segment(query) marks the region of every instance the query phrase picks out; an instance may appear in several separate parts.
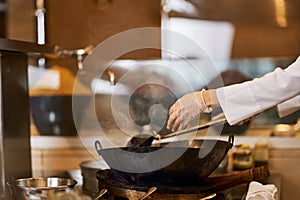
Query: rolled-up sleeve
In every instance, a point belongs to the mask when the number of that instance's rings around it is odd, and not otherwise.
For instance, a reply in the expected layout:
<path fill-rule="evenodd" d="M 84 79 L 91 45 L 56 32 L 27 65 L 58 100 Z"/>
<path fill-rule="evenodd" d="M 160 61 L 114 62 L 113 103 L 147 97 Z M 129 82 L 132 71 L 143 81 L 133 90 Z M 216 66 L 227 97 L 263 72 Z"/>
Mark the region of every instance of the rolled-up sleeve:
<path fill-rule="evenodd" d="M 271 72 L 260 78 L 257 78 L 250 81 L 239 84 L 223 87 L 216 90 L 218 99 L 221 107 L 224 113 L 229 124 L 235 124 L 242 120 L 246 119 L 267 109 L 275 106 L 279 104 L 300 94 L 300 56 L 294 63 L 284 70 L 280 68 L 276 68 L 273 72 Z"/>

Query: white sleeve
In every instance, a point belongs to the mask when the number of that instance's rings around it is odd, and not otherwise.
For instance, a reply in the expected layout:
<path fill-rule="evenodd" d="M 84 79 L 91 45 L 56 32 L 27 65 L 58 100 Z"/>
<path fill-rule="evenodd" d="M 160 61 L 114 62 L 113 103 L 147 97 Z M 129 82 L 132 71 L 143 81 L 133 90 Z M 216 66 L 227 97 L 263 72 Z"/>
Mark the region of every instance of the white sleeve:
<path fill-rule="evenodd" d="M 284 70 L 280 68 L 276 68 L 274 71 L 267 74 L 260 78 L 258 78 L 239 84 L 223 87 L 216 90 L 219 102 L 229 124 L 235 124 L 240 121 L 248 118 L 263 111 L 287 100 L 296 96 L 300 94 L 300 56 L 298 59 L 287 68 Z"/>
<path fill-rule="evenodd" d="M 278 105 L 277 106 L 277 110 L 278 114 L 280 117 L 284 117 L 300 109 L 300 95 L 297 96 L 286 101 Z"/>

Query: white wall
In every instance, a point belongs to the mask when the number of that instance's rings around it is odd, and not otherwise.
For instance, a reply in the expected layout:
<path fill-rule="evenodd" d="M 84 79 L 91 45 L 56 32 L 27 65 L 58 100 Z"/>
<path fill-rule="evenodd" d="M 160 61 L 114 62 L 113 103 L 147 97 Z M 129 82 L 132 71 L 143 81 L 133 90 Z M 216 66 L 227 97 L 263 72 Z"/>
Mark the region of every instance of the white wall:
<path fill-rule="evenodd" d="M 218 59 L 229 59 L 231 56 L 231 52 L 234 34 L 234 25 L 228 22 L 201 20 L 192 19 L 184 18 L 178 18 L 173 17 L 169 18 L 163 18 L 162 28 L 170 30 L 184 35 L 193 40 L 197 44 L 201 46 L 211 58 Z M 170 49 L 173 51 L 182 55 L 186 58 L 198 58 L 207 57 L 203 53 L 198 51 L 190 45 L 185 42 L 171 36 L 171 34 L 165 34 L 162 31 L 162 49 Z M 165 58 L 172 57 L 172 55 L 162 52 L 162 57 Z"/>

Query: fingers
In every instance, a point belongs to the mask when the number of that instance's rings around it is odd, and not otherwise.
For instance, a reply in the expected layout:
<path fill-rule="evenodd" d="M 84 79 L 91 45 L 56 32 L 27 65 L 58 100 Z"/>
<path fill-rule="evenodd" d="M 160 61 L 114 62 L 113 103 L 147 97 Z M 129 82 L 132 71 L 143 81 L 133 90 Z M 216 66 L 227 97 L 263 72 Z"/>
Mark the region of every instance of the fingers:
<path fill-rule="evenodd" d="M 170 108 L 169 115 L 169 119 L 167 123 L 167 127 L 168 129 L 172 129 L 172 131 L 176 131 L 185 126 L 182 125 L 183 119 L 184 119 L 182 115 L 181 110 L 180 102 L 178 101 Z"/>
<path fill-rule="evenodd" d="M 175 131 L 186 129 L 189 125 L 190 120 L 188 116 L 184 116 L 186 115 L 181 111 L 180 107 L 175 107 L 178 105 L 173 105 L 175 106 L 170 109 L 170 116 L 168 121 L 167 126 L 168 129 L 172 129 L 173 133 Z"/>
<path fill-rule="evenodd" d="M 170 107 L 169 114 L 169 118 L 167 123 L 167 127 L 168 129 L 172 129 L 174 131 L 185 129 L 189 126 L 190 121 L 192 120 L 198 115 L 202 112 L 201 107 L 200 105 L 199 107 L 199 102 L 196 97 L 197 96 L 193 93 L 185 95 L 176 101 L 174 105 Z"/>
<path fill-rule="evenodd" d="M 180 124 L 177 130 L 176 131 L 184 130 L 189 128 L 190 126 L 190 120 L 187 120 L 187 118 L 183 118 L 185 119 L 182 119 Z"/>
<path fill-rule="evenodd" d="M 245 123 L 254 119 L 253 115 L 252 117 L 247 118 L 235 124 L 233 124 L 239 126 L 244 124 Z"/>
<path fill-rule="evenodd" d="M 177 117 L 172 126 L 172 128 L 171 126 L 173 132 L 186 129 L 189 127 L 189 121 L 184 119 L 183 116 L 179 116 L 178 119 Z"/>
<path fill-rule="evenodd" d="M 179 130 L 180 126 L 181 126 L 183 117 L 181 116 L 179 116 L 175 121 L 172 127 L 172 130 L 173 132 Z"/>
<path fill-rule="evenodd" d="M 177 110 L 176 112 L 176 102 L 170 109 L 169 114 L 169 118 L 167 124 L 167 128 L 169 129 L 173 128 L 174 123 L 179 115 L 180 114 Z"/>
<path fill-rule="evenodd" d="M 245 122 L 245 120 L 241 121 L 233 125 L 239 126 L 243 125 Z"/>

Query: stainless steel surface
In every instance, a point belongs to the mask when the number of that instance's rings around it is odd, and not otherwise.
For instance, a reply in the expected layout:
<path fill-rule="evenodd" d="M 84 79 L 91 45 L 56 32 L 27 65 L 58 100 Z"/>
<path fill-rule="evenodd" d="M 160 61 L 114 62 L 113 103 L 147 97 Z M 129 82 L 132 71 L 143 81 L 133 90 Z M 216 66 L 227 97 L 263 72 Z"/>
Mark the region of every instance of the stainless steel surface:
<path fill-rule="evenodd" d="M 0 196 L 7 200 L 8 189 L 4 184 L 14 178 L 31 177 L 32 172 L 31 167 L 30 128 L 29 106 L 28 83 L 28 76 L 27 72 L 28 64 L 28 58 L 27 53 L 31 52 L 34 53 L 46 53 L 53 52 L 53 48 L 50 46 L 41 46 L 27 42 L 8 40 L 0 37 L 0 81 L 1 101 L 0 105 L 1 115 L 1 127 L 0 131 L 1 133 L 0 137 L 2 146 L 1 149 L 2 155 L 0 168 L 1 174 L 1 180 L 0 184 L 1 190 Z"/>
<path fill-rule="evenodd" d="M 4 188 L 3 184 L 7 181 L 13 178 L 19 178 L 29 176 L 31 176 L 31 162 L 29 120 L 29 104 L 27 80 L 27 56 L 23 53 L 1 51 L 0 61 L 1 63 L 1 75 L 0 79 L 1 95 L 1 125 L 3 152 L 3 158 L 1 161 L 1 167 L 2 175 L 5 174 L 5 182 L 2 176 L 1 184 L 1 188 Z M 7 196 L 7 187 L 4 192 L 2 190 L 1 196 Z"/>
<path fill-rule="evenodd" d="M 44 0 L 36 0 L 36 10 L 35 14 L 37 18 L 37 36 L 38 40 L 37 43 L 41 45 L 44 45 L 45 43 L 45 13 L 46 11 L 44 5 Z"/>
<path fill-rule="evenodd" d="M 69 187 L 74 187 L 76 184 L 78 182 L 72 179 L 62 178 L 52 177 L 48 177 L 50 178 L 27 178 L 17 179 L 9 183 L 9 185 L 17 187 L 20 187 L 24 189 L 38 189 L 42 190 L 53 189 L 63 189 Z"/>
<path fill-rule="evenodd" d="M 9 182 L 8 185 L 13 199 L 22 200 L 42 199 L 46 199 L 43 197 L 47 197 L 47 192 L 50 191 L 56 192 L 60 191 L 64 191 L 68 188 L 73 188 L 77 183 L 77 181 L 72 179 L 62 178 L 52 177 L 48 177 L 50 178 L 27 178 L 19 179 Z"/>

